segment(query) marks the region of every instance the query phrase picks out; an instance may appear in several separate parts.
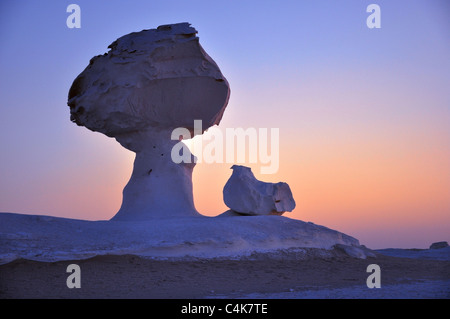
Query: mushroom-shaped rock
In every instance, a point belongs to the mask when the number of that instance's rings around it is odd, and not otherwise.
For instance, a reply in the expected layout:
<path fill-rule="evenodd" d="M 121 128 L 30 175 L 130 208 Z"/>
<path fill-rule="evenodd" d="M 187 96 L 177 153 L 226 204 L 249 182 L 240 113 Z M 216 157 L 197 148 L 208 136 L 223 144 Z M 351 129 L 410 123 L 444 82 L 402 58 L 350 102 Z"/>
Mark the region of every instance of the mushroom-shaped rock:
<path fill-rule="evenodd" d="M 172 147 L 180 141 L 171 139 L 174 128 L 182 127 L 194 134 L 194 120 L 201 120 L 203 130 L 220 122 L 229 99 L 230 91 L 228 83 L 217 65 L 200 45 L 196 30 L 187 23 L 160 26 L 156 29 L 145 30 L 128 34 L 118 39 L 111 44 L 107 53 L 92 58 L 88 66 L 74 81 L 70 89 L 68 99 L 72 122 L 114 138 L 124 147 L 136 153 L 133 172 L 129 182 L 124 189 L 122 206 L 113 219 L 118 220 L 141 220 L 166 217 L 195 216 L 199 215 L 194 206 L 192 191 L 192 171 L 195 163 L 174 163 L 171 159 Z"/>
<path fill-rule="evenodd" d="M 293 198 L 292 193 L 288 184 L 283 182 L 275 183 L 268 183 L 257 180 L 249 167 L 238 165 L 232 165 L 233 172 L 223 189 L 223 196 L 224 202 L 229 208 L 235 212 L 246 215 L 280 215 L 287 211 L 292 211 L 295 207 L 295 202 Z"/>

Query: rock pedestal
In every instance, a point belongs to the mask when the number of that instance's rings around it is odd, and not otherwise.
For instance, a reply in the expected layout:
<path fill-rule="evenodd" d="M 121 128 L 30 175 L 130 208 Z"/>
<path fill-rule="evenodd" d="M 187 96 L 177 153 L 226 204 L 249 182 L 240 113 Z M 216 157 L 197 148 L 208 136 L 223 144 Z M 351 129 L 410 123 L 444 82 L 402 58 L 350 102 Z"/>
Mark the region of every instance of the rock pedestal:
<path fill-rule="evenodd" d="M 136 151 L 136 155 L 132 175 L 128 183 L 123 190 L 123 199 L 121 207 L 117 214 L 113 218 L 113 220 L 143 220 L 157 218 L 188 217 L 201 216 L 197 211 L 194 204 L 193 197 L 192 174 L 195 164 L 192 157 L 191 163 L 183 163 L 176 164 L 171 159 L 171 152 L 173 145 L 179 142 L 170 140 L 170 131 L 162 131 L 160 132 L 151 132 L 147 135 L 141 132 L 139 137 L 146 146 Z M 134 141 L 138 140 L 137 136 L 133 136 Z"/>

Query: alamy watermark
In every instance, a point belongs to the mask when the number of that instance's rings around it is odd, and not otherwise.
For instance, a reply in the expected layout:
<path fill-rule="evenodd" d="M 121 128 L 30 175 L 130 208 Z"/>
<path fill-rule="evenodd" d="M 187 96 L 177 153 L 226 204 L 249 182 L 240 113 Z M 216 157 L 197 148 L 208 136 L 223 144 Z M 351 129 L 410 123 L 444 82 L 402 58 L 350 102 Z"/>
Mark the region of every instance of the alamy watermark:
<path fill-rule="evenodd" d="M 366 9 L 366 13 L 372 13 L 367 17 L 366 22 L 367 27 L 371 29 L 376 28 L 378 29 L 381 28 L 381 7 L 377 4 L 369 4 Z M 76 28 L 81 28 L 81 7 L 77 4 L 69 4 L 66 9 L 66 12 L 70 13 L 66 20 L 67 27 L 71 29 Z"/>
<path fill-rule="evenodd" d="M 369 266 L 368 264 L 366 271 L 372 274 L 367 277 L 366 283 L 367 287 L 371 289 L 374 288 L 381 288 L 381 269 L 379 265 L 375 264 L 370 264 Z"/>
<path fill-rule="evenodd" d="M 75 4 L 71 4 L 67 6 L 66 11 L 66 12 L 71 13 L 68 17 L 67 16 L 66 23 L 67 27 L 71 29 L 74 28 L 81 28 L 81 9 L 79 5 Z"/>
<path fill-rule="evenodd" d="M 66 282 L 67 287 L 71 289 L 74 288 L 81 288 L 81 270 L 79 265 L 75 264 L 71 264 L 67 266 L 66 271 L 68 273 L 72 273 L 67 277 Z"/>
<path fill-rule="evenodd" d="M 260 170 L 261 174 L 273 174 L 277 172 L 279 168 L 279 128 L 249 128 L 245 129 L 241 128 L 226 128 L 224 133 L 216 125 L 207 130 L 206 134 L 199 140 L 193 143 L 192 150 L 196 157 L 193 159 L 190 151 L 187 145 L 181 140 L 192 139 L 191 132 L 188 128 L 179 127 L 173 130 L 171 136 L 171 140 L 180 140 L 180 142 L 174 145 L 171 152 L 171 158 L 174 163 L 191 163 L 193 160 L 197 163 L 228 163 L 232 164 L 241 163 L 246 163 L 261 164 Z M 194 120 L 194 135 L 200 135 L 203 133 L 201 120 Z"/>
<path fill-rule="evenodd" d="M 371 4 L 367 6 L 366 11 L 368 13 L 372 13 L 367 17 L 366 22 L 367 27 L 371 29 L 376 28 L 381 28 L 381 10 L 379 5 L 377 4 Z"/>

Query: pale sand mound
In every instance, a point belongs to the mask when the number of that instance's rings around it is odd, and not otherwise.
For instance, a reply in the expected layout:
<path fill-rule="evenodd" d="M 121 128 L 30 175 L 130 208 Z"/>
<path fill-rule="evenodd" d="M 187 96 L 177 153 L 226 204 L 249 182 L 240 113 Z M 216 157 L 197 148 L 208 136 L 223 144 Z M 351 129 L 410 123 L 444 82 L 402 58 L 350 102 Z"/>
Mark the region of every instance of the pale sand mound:
<path fill-rule="evenodd" d="M 321 226 L 280 216 L 201 217 L 153 220 L 136 222 L 116 221 L 89 221 L 43 216 L 0 213 L 0 262 L 4 263 L 20 258 L 42 261 L 51 261 L 81 259 L 108 254 L 130 254 L 149 257 L 200 257 L 204 258 L 244 256 L 257 252 L 268 252 L 286 249 L 318 248 L 328 250 L 336 248 L 354 257 L 363 258 L 374 255 L 369 250 L 359 244 L 357 239 L 337 231 Z"/>

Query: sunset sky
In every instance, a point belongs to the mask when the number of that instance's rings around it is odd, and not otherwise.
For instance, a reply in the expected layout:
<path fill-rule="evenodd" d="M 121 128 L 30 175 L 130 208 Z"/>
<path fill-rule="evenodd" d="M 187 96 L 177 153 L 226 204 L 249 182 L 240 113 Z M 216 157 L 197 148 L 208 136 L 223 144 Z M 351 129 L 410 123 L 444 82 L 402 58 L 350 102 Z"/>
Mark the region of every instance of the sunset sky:
<path fill-rule="evenodd" d="M 434 241 L 450 241 L 450 3 L 444 0 L 348 1 L 105 1 L 25 1 L 3 0 L 0 4 L 0 211 L 93 220 L 110 219 L 120 208 L 123 188 L 131 175 L 134 155 L 112 139 L 71 123 L 67 95 L 73 80 L 87 65 L 93 56 L 105 53 L 109 44 L 122 35 L 170 23 L 189 22 L 197 29 L 201 45 L 217 63 L 230 84 L 232 95 L 219 128 L 279 128 L 280 136 L 279 171 L 275 174 L 259 174 L 260 164 L 248 164 L 260 180 L 271 182 L 285 181 L 289 184 L 297 204 L 295 211 L 283 215 L 326 226 L 355 237 L 370 248 L 426 248 Z M 195 167 L 193 176 L 195 205 L 201 214 L 215 216 L 227 210 L 222 197 L 222 189 L 230 175 L 232 163 L 214 164 L 201 163 Z M 67 5 L 77 3 L 81 9 L 81 29 L 69 29 L 66 25 Z M 373 2 L 381 7 L 381 29 L 368 29 L 366 7 Z"/>

